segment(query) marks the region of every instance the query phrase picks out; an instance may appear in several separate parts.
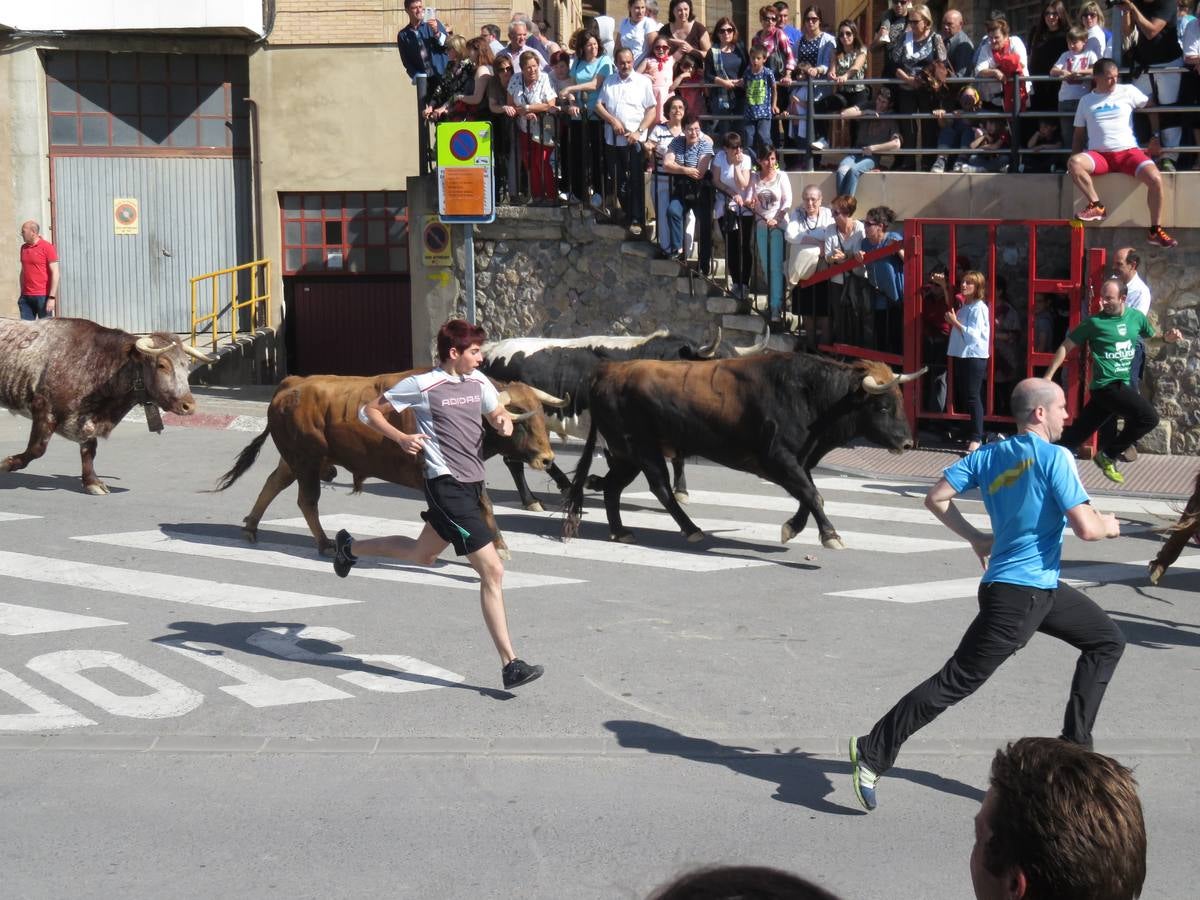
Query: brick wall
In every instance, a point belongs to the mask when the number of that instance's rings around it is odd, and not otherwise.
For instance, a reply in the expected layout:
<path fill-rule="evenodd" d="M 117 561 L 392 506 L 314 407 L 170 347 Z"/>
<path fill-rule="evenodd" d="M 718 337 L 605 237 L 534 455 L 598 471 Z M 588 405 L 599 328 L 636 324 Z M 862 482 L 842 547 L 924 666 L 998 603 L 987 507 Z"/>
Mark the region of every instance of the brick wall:
<path fill-rule="evenodd" d="M 273 45 L 369 44 L 393 43 L 398 30 L 409 22 L 401 0 L 279 0 L 273 30 L 268 39 Z M 443 2 L 433 0 L 427 4 L 444 24 L 468 38 L 478 35 L 481 25 L 495 22 L 505 33 L 513 10 L 532 10 L 532 0 L 509 2 L 454 0 Z"/>

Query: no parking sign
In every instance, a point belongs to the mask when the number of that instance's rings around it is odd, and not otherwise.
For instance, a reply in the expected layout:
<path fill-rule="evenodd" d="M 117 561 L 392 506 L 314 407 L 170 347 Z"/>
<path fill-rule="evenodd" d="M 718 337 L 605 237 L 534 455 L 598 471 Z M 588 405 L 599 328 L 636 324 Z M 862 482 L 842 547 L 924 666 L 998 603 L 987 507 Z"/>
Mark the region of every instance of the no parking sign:
<path fill-rule="evenodd" d="M 492 142 L 492 125 L 488 122 L 455 122 L 438 124 L 437 132 L 439 213 L 443 221 L 463 223 L 487 223 L 494 220 Z"/>

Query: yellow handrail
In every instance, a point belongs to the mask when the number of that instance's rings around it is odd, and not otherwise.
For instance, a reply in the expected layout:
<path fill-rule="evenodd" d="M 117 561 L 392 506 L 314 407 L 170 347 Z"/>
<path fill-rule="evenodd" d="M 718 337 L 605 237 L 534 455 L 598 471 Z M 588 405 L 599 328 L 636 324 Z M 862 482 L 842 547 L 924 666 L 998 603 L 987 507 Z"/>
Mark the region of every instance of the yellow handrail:
<path fill-rule="evenodd" d="M 211 321 L 211 342 L 210 351 L 215 351 L 218 343 L 218 325 L 220 316 L 228 310 L 230 317 L 230 342 L 236 341 L 238 333 L 238 313 L 247 307 L 251 308 L 251 329 L 272 325 L 271 295 L 271 262 L 267 258 L 189 278 L 191 297 L 191 341 L 195 346 L 199 327 Z M 198 285 L 206 279 L 211 281 L 211 313 L 198 316 Z M 219 280 L 223 275 L 230 278 L 230 295 L 232 299 L 227 309 L 221 309 L 220 302 Z M 250 297 L 241 300 L 238 294 L 238 272 L 250 271 Z M 259 303 L 266 312 L 260 313 Z"/>

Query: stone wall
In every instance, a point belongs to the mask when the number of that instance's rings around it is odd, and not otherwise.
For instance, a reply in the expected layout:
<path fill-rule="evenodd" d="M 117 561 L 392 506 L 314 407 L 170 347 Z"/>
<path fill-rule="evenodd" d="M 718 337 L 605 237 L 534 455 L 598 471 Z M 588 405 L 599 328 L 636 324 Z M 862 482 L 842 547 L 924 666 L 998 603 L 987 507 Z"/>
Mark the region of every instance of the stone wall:
<path fill-rule="evenodd" d="M 576 209 L 500 208 L 496 222 L 475 228 L 477 319 L 493 339 L 525 336 L 570 337 L 591 334 L 646 334 L 663 327 L 698 338 L 710 333 L 718 318 L 707 310 L 708 286 L 697 277 L 692 284 L 675 261 L 652 259 L 652 247 L 644 241 L 625 242 L 623 228 L 597 223 L 591 214 Z M 462 314 L 466 303 L 463 291 L 464 242 L 456 240 L 453 275 L 460 287 L 455 304 Z"/>

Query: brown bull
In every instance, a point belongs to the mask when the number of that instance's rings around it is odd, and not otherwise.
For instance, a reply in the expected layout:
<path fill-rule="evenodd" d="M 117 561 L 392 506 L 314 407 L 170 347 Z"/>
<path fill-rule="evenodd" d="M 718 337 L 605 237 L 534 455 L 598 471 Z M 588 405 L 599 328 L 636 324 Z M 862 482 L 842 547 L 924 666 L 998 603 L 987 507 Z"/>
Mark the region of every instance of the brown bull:
<path fill-rule="evenodd" d="M 1149 566 L 1149 577 L 1152 584 L 1157 584 L 1168 569 L 1178 558 L 1189 540 L 1195 540 L 1200 529 L 1200 473 L 1198 473 L 1193 491 L 1178 522 L 1166 529 L 1167 540 Z"/>
<path fill-rule="evenodd" d="M 258 524 L 273 499 L 294 482 L 298 482 L 298 505 L 322 554 L 332 553 L 333 545 L 320 524 L 318 506 L 321 480 L 331 481 L 339 464 L 348 470 L 353 479 L 353 493 L 360 492 L 365 479 L 371 477 L 421 490 L 424 482 L 423 461 L 402 452 L 393 442 L 358 420 L 358 411 L 404 378 L 423 370 L 364 377 L 322 375 L 286 378 L 278 387 L 269 407 L 267 428 L 241 451 L 233 467 L 221 477 L 215 490 L 226 490 L 253 464 L 267 436 L 271 436 L 281 456 L 277 467 L 266 481 L 249 515 L 244 520 L 243 533 L 249 541 L 256 542 Z M 562 405 L 559 399 L 518 382 L 496 385 L 514 421 L 514 432 L 508 439 L 486 428 L 483 449 L 485 458 L 498 453 L 525 460 L 534 469 L 544 469 L 553 459 L 542 404 Z M 507 547 L 495 522 L 487 492 L 483 492 L 484 519 L 496 535 L 495 545 L 502 557 L 508 558 Z M 405 433 L 417 431 L 412 410 L 389 413 L 389 422 Z"/>
<path fill-rule="evenodd" d="M 161 333 L 140 337 L 84 319 L 57 318 L 28 321 L 0 318 L 0 405 L 33 421 L 26 451 L 0 459 L 0 471 L 18 471 L 42 456 L 53 433 L 80 444 L 82 486 L 88 494 L 102 495 L 110 492 L 93 471 L 98 438 L 106 438 L 133 406 L 140 403 L 157 413 L 155 406 L 184 417 L 196 411 L 188 380 L 191 357 L 207 363 L 212 359 L 172 334 Z"/>

